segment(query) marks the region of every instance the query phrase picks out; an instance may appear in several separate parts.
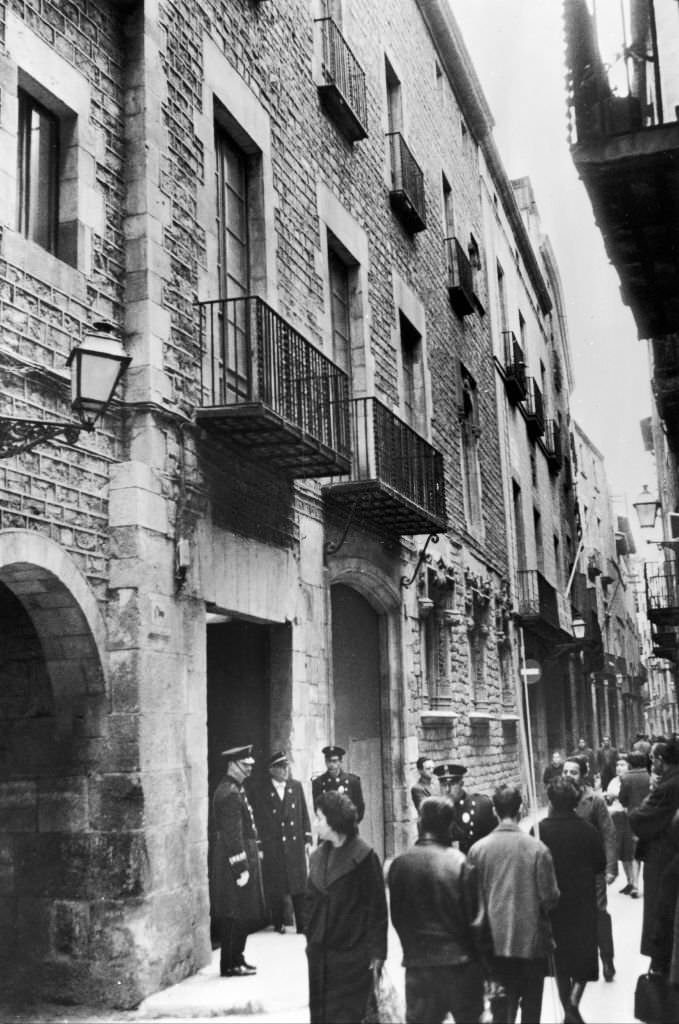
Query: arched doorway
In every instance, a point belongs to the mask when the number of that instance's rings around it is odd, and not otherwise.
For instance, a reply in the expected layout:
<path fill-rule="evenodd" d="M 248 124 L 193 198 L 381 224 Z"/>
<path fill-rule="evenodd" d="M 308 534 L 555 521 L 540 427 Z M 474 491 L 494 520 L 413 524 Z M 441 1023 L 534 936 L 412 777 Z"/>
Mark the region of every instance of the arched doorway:
<path fill-rule="evenodd" d="M 94 597 L 67 554 L 49 541 L 18 531 L 11 537 L 0 535 L 0 739 L 0 836 L 2 864 L 0 974 L 7 986 L 69 1001 L 109 998 L 116 981 L 114 971 L 108 984 L 102 976 L 104 952 L 93 939 L 106 928 L 105 901 L 120 891 L 119 867 L 131 871 L 125 835 L 115 834 L 107 815 L 113 795 L 103 776 L 115 742 L 106 685 L 96 635 L 104 633 Z M 116 776 L 116 785 L 139 815 L 143 812 L 140 786 Z M 43 564 L 29 560 L 31 554 Z"/>
<path fill-rule="evenodd" d="M 361 826 L 361 836 L 384 857 L 384 819 L 381 670 L 380 661 L 380 620 L 378 614 L 365 598 L 355 590 L 343 584 L 336 584 L 331 587 L 332 626 L 332 656 L 334 699 L 334 733 L 331 740 L 347 749 L 346 768 L 360 776 L 366 805 L 365 819 Z"/>

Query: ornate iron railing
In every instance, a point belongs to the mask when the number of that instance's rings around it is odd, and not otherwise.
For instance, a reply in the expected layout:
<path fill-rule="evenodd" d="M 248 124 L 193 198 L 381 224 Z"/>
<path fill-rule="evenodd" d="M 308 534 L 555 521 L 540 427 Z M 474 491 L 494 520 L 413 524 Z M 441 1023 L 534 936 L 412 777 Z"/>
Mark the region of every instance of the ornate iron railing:
<path fill-rule="evenodd" d="M 261 402 L 288 423 L 322 444 L 345 456 L 349 454 L 348 376 L 310 343 L 259 297 L 250 296 L 241 298 L 214 300 L 200 303 L 202 354 L 202 381 L 203 407 L 227 407 Z"/>
<path fill-rule="evenodd" d="M 529 620 L 541 619 L 556 629 L 560 629 L 559 605 L 555 589 L 538 570 L 520 570 L 517 574 L 517 610 L 520 617 Z"/>
<path fill-rule="evenodd" d="M 392 204 L 395 200 L 403 199 L 409 208 L 409 214 L 408 223 L 411 230 L 423 230 L 426 226 L 426 215 L 424 181 L 424 174 L 409 149 L 400 132 L 387 133 L 390 147 L 391 169 L 391 190 Z"/>
<path fill-rule="evenodd" d="M 367 132 L 367 106 L 365 74 L 337 25 L 330 17 L 316 20 L 321 32 L 322 50 L 323 78 L 327 83 L 335 86 L 351 109 L 355 118 L 364 129 L 363 138 Z"/>

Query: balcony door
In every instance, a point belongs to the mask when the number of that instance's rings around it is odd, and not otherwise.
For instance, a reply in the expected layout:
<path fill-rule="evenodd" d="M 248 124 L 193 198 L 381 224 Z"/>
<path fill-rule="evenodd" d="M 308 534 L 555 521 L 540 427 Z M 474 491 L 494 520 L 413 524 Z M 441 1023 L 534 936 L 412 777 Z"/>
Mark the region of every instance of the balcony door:
<path fill-rule="evenodd" d="M 219 299 L 236 300 L 249 293 L 248 186 L 248 168 L 246 155 L 236 146 L 223 128 L 218 123 L 215 127 L 216 193 Z M 249 400 L 251 375 L 246 302 L 228 301 L 221 306 L 220 344 L 215 347 L 212 372 L 218 385 L 216 391 L 224 405 Z"/>
<path fill-rule="evenodd" d="M 366 806 L 365 817 L 360 827 L 360 835 L 383 857 L 384 853 L 384 813 L 382 759 L 380 625 L 379 616 L 366 599 L 350 587 L 338 584 L 332 587 L 332 646 L 334 693 L 334 730 L 332 741 L 344 747 L 348 753 L 344 763 L 348 770 L 360 776 Z"/>

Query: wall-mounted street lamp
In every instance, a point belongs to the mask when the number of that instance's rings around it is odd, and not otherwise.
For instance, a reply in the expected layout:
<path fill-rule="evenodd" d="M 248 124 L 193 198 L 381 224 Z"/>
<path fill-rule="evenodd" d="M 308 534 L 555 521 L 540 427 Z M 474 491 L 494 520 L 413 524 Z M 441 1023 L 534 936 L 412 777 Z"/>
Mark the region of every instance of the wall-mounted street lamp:
<path fill-rule="evenodd" d="M 632 504 L 637 513 L 639 524 L 642 529 L 652 529 L 655 524 L 657 514 L 661 507 L 657 498 L 650 494 L 648 485 L 644 484 L 642 490 L 642 492 Z"/>
<path fill-rule="evenodd" d="M 580 651 L 582 657 L 583 643 L 586 632 L 586 624 L 583 618 L 576 616 L 572 621 L 573 641 L 558 645 L 553 649 L 549 656 L 550 661 L 555 660 L 565 654 L 569 654 Z"/>
<path fill-rule="evenodd" d="M 68 444 L 75 444 L 82 429 L 90 433 L 109 407 L 118 384 L 132 359 L 126 354 L 120 341 L 113 336 L 111 324 L 103 322 L 96 322 L 81 344 L 72 349 L 67 360 L 71 373 L 72 407 L 80 422 L 23 419 L 0 416 L 0 458 L 10 457 L 31 449 L 62 434 Z"/>

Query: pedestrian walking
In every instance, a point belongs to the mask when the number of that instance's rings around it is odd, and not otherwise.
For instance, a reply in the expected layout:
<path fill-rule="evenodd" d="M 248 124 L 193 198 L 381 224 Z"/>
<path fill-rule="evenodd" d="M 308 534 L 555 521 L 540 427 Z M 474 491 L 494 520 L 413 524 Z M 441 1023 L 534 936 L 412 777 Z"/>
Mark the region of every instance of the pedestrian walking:
<path fill-rule="evenodd" d="M 587 761 L 587 768 L 585 774 L 587 785 L 594 786 L 594 773 L 596 768 L 593 749 L 589 746 L 584 738 L 579 737 L 576 748 L 569 756 L 569 758 L 578 757 L 584 757 Z"/>
<path fill-rule="evenodd" d="M 606 855 L 601 834 L 591 823 L 577 816 L 575 809 L 581 798 L 581 792 L 571 777 L 565 773 L 562 777 L 552 780 L 548 789 L 549 810 L 539 827 L 540 839 L 551 851 L 560 898 L 550 917 L 555 944 L 554 959 L 557 985 L 565 1016 L 565 1024 L 578 1024 L 582 1021 L 579 1006 L 587 981 L 598 980 L 597 933 L 597 878 L 606 868 Z"/>
<path fill-rule="evenodd" d="M 284 934 L 288 897 L 292 902 L 297 933 L 303 932 L 303 906 L 307 875 L 307 861 L 312 841 L 311 826 L 305 797 L 301 783 L 291 778 L 289 772 L 289 761 L 283 750 L 271 754 L 268 762 L 266 779 L 252 789 L 254 816 L 261 845 L 264 891 L 274 930 Z"/>
<path fill-rule="evenodd" d="M 466 854 L 474 842 L 491 832 L 497 824 L 491 800 L 486 795 L 466 792 L 463 785 L 463 778 L 467 771 L 466 766 L 454 762 L 435 767 L 434 773 L 439 780 L 442 794 L 449 796 L 453 803 L 454 811 L 452 826 L 452 840 L 458 843 L 458 848 Z"/>
<path fill-rule="evenodd" d="M 255 762 L 250 745 L 226 749 L 222 754 L 226 762 L 226 773 L 215 790 L 212 804 L 214 839 L 211 870 L 213 911 L 220 944 L 220 976 L 230 977 L 256 974 L 256 968 L 245 960 L 245 947 L 248 934 L 265 926 L 266 918 L 257 833 L 251 806 L 242 783 L 250 776 Z"/>
<path fill-rule="evenodd" d="M 561 775 L 563 771 L 563 761 L 562 752 L 559 750 L 554 750 L 552 754 L 551 760 L 544 770 L 542 779 L 544 787 L 546 788 L 552 779 Z"/>
<path fill-rule="evenodd" d="M 326 765 L 326 772 L 312 780 L 312 791 L 314 810 L 317 806 L 320 795 L 326 792 L 336 791 L 342 794 L 346 794 L 356 808 L 359 824 L 362 820 L 365 812 L 365 807 L 360 778 L 356 775 L 343 770 L 342 760 L 346 754 L 345 749 L 337 745 L 328 745 L 322 749 Z"/>
<path fill-rule="evenodd" d="M 549 913 L 557 904 L 560 895 L 550 851 L 541 841 L 523 831 L 519 825 L 522 796 L 515 786 L 501 785 L 494 793 L 493 804 L 499 823 L 493 831 L 473 844 L 467 856 L 468 864 L 476 868 L 480 902 L 485 904 L 492 935 L 493 953 L 489 967 L 495 991 L 491 1001 L 494 1022 L 514 1022 L 520 1005 L 522 1024 L 532 1024 L 540 1019 L 544 979 L 548 969 L 548 959 L 554 948 Z"/>
<path fill-rule="evenodd" d="M 622 863 L 623 869 L 627 882 L 620 892 L 635 899 L 639 898 L 638 882 L 639 866 L 635 858 L 636 838 L 630 827 L 628 812 L 620 800 L 620 792 L 624 777 L 630 770 L 629 762 L 627 756 L 618 757 L 616 765 L 616 775 L 610 781 L 606 790 L 605 797 L 614 826 L 616 835 L 616 849 L 618 861 Z"/>
<path fill-rule="evenodd" d="M 440 1024 L 449 1012 L 459 1022 L 478 1021 L 483 1008 L 483 973 L 475 951 L 471 925 L 476 912 L 476 882 L 461 852 L 450 848 L 450 837 L 454 816 L 453 808 L 447 797 L 428 797 L 420 805 L 419 838 L 412 848 L 394 859 L 388 873 L 391 919 L 401 941 L 406 978 L 406 1021 L 410 1024 Z"/>
<path fill-rule="evenodd" d="M 604 793 L 607 789 L 609 784 L 616 774 L 616 766 L 618 762 L 618 749 L 611 745 L 610 737 L 606 735 L 602 739 L 602 744 L 597 752 L 596 759 L 597 769 L 601 779 L 601 788 Z"/>
<path fill-rule="evenodd" d="M 411 797 L 415 807 L 418 812 L 422 801 L 428 797 L 435 795 L 439 795 L 440 791 L 438 779 L 434 775 L 434 763 L 432 758 L 425 756 L 420 756 L 417 760 L 416 765 L 419 775 L 417 782 L 411 788 Z"/>
<path fill-rule="evenodd" d="M 388 912 L 382 867 L 376 852 L 358 836 L 357 811 L 349 797 L 336 791 L 320 793 L 316 809 L 316 821 L 320 844 L 311 856 L 304 907 L 305 932 L 307 937 L 310 1018 L 311 1024 L 352 1024 L 363 1019 L 373 981 L 373 972 L 381 968 L 387 953 Z"/>
<path fill-rule="evenodd" d="M 611 916 L 608 911 L 607 886 L 614 881 L 618 873 L 618 863 L 615 828 L 603 796 L 593 790 L 586 780 L 586 771 L 587 763 L 584 757 L 574 757 L 567 760 L 564 766 L 564 774 L 572 779 L 581 795 L 575 810 L 577 816 L 591 823 L 598 831 L 602 839 L 606 856 L 605 872 L 601 872 L 596 881 L 597 905 L 597 936 L 599 952 L 603 969 L 604 979 L 608 982 L 612 981 L 616 972 L 614 961 L 614 947 Z"/>
<path fill-rule="evenodd" d="M 671 834 L 672 819 L 679 808 L 679 740 L 673 739 L 664 742 L 655 742 L 651 750 L 652 769 L 658 777 L 658 783 L 640 805 L 630 812 L 629 819 L 632 830 L 638 838 L 638 854 L 644 865 L 643 917 L 641 944 L 642 955 L 651 957 L 651 969 L 664 970 L 663 951 L 658 949 L 654 936 L 659 912 L 659 896 L 662 874 L 676 853 Z"/>

